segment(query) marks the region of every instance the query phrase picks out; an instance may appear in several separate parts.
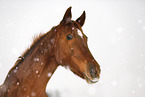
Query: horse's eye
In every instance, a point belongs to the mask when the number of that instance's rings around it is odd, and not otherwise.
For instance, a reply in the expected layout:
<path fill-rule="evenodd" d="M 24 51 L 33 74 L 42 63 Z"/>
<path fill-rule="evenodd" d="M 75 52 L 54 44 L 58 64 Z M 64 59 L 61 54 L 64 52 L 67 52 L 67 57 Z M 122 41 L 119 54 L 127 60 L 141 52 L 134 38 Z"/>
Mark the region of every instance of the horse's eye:
<path fill-rule="evenodd" d="M 72 40 L 73 39 L 73 35 L 69 34 L 65 37 L 67 37 L 67 40 Z"/>

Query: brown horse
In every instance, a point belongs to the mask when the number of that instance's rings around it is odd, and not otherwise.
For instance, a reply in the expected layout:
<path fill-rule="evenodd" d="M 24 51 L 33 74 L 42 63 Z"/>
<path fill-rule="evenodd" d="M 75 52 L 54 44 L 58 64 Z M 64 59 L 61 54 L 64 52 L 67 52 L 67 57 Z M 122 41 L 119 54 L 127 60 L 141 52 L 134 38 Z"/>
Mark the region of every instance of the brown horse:
<path fill-rule="evenodd" d="M 52 75 L 59 65 L 66 66 L 68 66 L 72 72 L 76 74 L 87 81 L 89 83 L 93 83 L 97 82 L 100 76 L 100 67 L 99 65 L 93 57 L 88 48 L 87 43 L 87 37 L 83 32 L 81 27 L 83 26 L 85 19 L 85 10 L 83 13 L 76 21 L 71 20 L 71 8 L 72 7 L 68 8 L 63 18 L 63 19 L 58 26 L 53 27 L 50 31 L 45 34 L 39 36 L 39 38 L 35 39 L 34 43 L 31 46 L 17 61 L 13 67 L 9 72 L 5 80 L 3 85 L 0 88 L 0 97 L 47 97 L 47 95 L 45 91 L 46 87 L 47 84 Z"/>

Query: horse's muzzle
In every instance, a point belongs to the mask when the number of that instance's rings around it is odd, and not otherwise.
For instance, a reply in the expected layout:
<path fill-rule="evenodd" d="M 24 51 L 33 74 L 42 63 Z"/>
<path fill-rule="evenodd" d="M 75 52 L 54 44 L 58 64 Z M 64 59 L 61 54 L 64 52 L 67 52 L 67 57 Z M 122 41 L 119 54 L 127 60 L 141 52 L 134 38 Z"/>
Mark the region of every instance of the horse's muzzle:
<path fill-rule="evenodd" d="M 94 83 L 98 82 L 100 75 L 100 69 L 99 67 L 98 69 L 99 65 L 97 62 L 93 63 L 94 62 L 88 62 L 87 65 L 87 70 L 85 74 L 84 73 L 85 78 L 88 83 Z M 96 64 L 95 65 L 95 63 L 96 63 Z"/>

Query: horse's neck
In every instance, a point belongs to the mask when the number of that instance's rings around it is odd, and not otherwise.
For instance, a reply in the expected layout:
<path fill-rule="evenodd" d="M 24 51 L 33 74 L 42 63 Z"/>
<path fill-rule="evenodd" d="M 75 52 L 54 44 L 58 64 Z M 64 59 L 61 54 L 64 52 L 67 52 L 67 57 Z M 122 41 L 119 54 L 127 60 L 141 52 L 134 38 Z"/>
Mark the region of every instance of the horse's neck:
<path fill-rule="evenodd" d="M 48 42 L 49 39 L 46 39 L 52 37 L 53 39 L 52 32 L 50 32 L 47 36 L 43 37 L 45 39 L 41 39 L 41 41 L 33 48 L 33 51 L 29 50 L 29 54 L 28 52 L 24 59 L 20 60 L 23 62 L 18 62 L 15 67 L 12 68 L 7 77 L 4 84 L 7 91 L 7 92 L 11 92 L 12 91 L 15 95 L 19 93 L 19 95 L 23 93 L 23 97 L 25 94 L 30 96 L 37 95 L 38 96 L 40 92 L 44 92 L 46 87 L 47 83 L 52 75 L 56 69 L 58 65 L 56 62 L 55 57 L 54 59 L 54 54 L 52 45 L 54 41 L 54 38 L 53 40 Z M 51 49 L 48 49 L 49 48 Z M 15 90 L 17 91 L 14 91 Z"/>

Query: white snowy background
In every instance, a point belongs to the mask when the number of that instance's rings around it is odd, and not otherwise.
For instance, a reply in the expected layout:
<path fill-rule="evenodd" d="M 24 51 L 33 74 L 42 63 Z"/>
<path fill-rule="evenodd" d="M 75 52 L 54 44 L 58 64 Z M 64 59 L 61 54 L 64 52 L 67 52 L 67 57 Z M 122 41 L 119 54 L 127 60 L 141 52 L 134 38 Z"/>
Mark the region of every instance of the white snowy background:
<path fill-rule="evenodd" d="M 80 16 L 85 9 L 86 13 L 86 20 L 83 29 L 84 33 L 88 36 L 88 44 L 91 51 L 93 55 L 100 65 L 101 67 L 101 77 L 99 82 L 95 84 L 87 84 L 85 80 L 83 80 L 75 75 L 70 71 L 62 67 L 58 68 L 52 77 L 47 86 L 47 91 L 54 97 L 145 97 L 145 0 L 56 0 L 39 0 L 0 0 L 0 84 L 2 84 L 8 72 L 14 64 L 17 59 L 25 50 L 25 49 L 31 45 L 33 38 L 33 36 L 37 35 L 41 32 L 46 32 L 50 30 L 52 26 L 58 25 L 62 18 L 65 12 L 68 7 L 72 6 L 72 19 L 74 20 Z"/>

